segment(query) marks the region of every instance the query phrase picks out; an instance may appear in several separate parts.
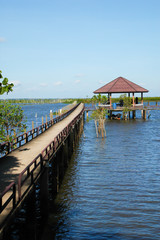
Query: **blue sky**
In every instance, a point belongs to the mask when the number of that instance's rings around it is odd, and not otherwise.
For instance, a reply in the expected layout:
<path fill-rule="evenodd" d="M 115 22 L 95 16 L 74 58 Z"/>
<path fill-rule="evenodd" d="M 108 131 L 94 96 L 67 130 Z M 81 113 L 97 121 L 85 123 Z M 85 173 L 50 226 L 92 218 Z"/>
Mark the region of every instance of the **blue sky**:
<path fill-rule="evenodd" d="M 148 89 L 149 93 L 144 96 L 160 96 L 160 0 L 50 0 L 1 0 L 0 31 L 0 67 L 4 77 L 8 77 L 9 81 L 15 84 L 14 91 L 4 98 L 46 98 L 93 97 L 93 91 L 114 79 L 120 76 L 124 77 Z"/>

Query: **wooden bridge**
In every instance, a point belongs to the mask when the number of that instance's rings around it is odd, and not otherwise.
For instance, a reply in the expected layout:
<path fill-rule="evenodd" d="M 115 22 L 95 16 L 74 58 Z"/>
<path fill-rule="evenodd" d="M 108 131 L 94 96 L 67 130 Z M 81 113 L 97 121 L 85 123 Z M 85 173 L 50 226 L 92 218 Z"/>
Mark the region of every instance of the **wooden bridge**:
<path fill-rule="evenodd" d="M 1 236 L 3 236 L 4 229 L 5 229 L 10 219 L 14 214 L 16 210 L 21 204 L 29 192 L 32 188 L 33 184 L 39 179 L 47 165 L 47 164 L 56 154 L 59 149 L 65 145 L 66 145 L 68 149 L 67 151 L 73 151 L 70 148 L 72 144 L 70 137 L 74 131 L 75 133 L 72 139 L 72 143 L 78 131 L 83 128 L 83 122 L 84 104 L 78 104 L 67 112 L 34 129 L 27 132 L 18 137 L 11 143 L 6 143 L 1 145 L 0 148 L 8 154 L 0 159 L 0 175 L 1 181 L 0 186 L 0 190 L 2 193 L 0 197 L 0 218 Z M 56 182 L 55 185 L 55 192 L 59 191 L 58 190 L 58 174 L 61 174 L 56 169 L 54 178 Z M 61 165 L 67 163 L 63 162 Z M 60 162 L 60 159 L 57 160 Z"/>

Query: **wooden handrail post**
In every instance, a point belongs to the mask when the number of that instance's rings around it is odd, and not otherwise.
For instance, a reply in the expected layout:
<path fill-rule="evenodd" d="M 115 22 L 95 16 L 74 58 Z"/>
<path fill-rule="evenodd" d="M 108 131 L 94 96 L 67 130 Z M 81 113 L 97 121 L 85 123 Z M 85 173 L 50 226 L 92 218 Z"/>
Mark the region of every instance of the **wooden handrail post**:
<path fill-rule="evenodd" d="M 14 183 L 13 188 L 13 210 L 15 208 L 16 202 L 16 185 Z"/>

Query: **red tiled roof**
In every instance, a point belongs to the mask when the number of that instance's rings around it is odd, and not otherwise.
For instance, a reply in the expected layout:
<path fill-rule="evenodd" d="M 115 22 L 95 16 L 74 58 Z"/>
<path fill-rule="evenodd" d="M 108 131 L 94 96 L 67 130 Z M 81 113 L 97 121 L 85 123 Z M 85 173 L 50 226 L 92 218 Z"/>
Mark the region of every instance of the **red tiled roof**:
<path fill-rule="evenodd" d="M 120 77 L 116 78 L 116 79 L 112 81 L 100 88 L 93 92 L 96 93 L 133 93 L 148 92 L 148 90 L 143 88 L 140 86 L 122 77 Z"/>

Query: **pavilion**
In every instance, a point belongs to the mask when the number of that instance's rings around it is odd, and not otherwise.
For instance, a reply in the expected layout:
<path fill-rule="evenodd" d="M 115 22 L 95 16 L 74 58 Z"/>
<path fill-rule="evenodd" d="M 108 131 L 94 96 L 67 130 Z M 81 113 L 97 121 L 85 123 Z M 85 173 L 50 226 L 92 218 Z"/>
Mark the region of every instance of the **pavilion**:
<path fill-rule="evenodd" d="M 143 88 L 140 86 L 132 82 L 127 79 L 122 77 L 119 77 L 117 78 L 105 85 L 93 92 L 96 94 L 107 94 L 108 92 L 108 96 L 110 99 L 110 106 L 112 103 L 111 99 L 112 93 L 128 93 L 129 98 L 131 93 L 132 93 L 133 97 L 133 107 L 135 103 L 134 98 L 134 94 L 137 93 L 141 93 L 141 104 L 143 104 L 143 93 L 146 92 L 150 92 L 147 89 Z"/>
<path fill-rule="evenodd" d="M 112 109 L 112 100 L 111 98 L 113 93 L 117 94 L 120 93 L 127 93 L 129 98 L 131 93 L 133 98 L 132 110 L 134 110 L 136 106 L 136 108 L 138 111 L 137 107 L 140 107 L 141 104 L 141 110 L 143 107 L 143 93 L 148 92 L 149 92 L 148 90 L 132 82 L 127 79 L 122 77 L 119 77 L 98 89 L 94 91 L 94 94 L 108 94 L 109 104 L 110 109 Z M 134 100 L 135 94 L 136 93 L 141 93 L 141 103 L 139 104 L 135 103 L 135 98 Z"/>

